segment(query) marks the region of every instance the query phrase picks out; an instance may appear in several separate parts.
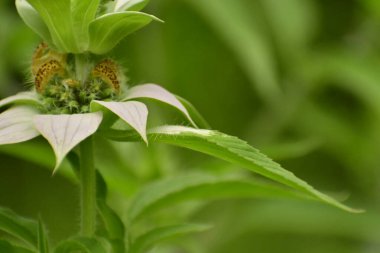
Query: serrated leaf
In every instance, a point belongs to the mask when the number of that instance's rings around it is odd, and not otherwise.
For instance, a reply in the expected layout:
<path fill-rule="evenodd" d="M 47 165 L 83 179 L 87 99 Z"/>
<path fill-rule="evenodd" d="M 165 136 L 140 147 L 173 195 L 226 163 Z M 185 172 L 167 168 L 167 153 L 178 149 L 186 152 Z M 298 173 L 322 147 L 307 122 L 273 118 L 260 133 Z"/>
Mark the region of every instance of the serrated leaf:
<path fill-rule="evenodd" d="M 37 249 L 37 223 L 31 220 L 23 218 L 17 215 L 13 212 L 7 209 L 0 208 L 0 230 L 15 237 L 23 242 L 32 249 Z"/>
<path fill-rule="evenodd" d="M 37 129 L 49 142 L 53 149 L 56 157 L 56 165 L 54 170 L 55 172 L 69 151 L 82 141 L 97 131 L 102 119 L 102 112 L 97 112 L 95 113 L 65 115 L 38 115 L 34 117 L 34 123 Z"/>
<path fill-rule="evenodd" d="M 49 248 L 48 241 L 47 237 L 46 230 L 43 223 L 42 224 L 41 218 L 38 223 L 38 247 L 39 253 L 49 253 Z"/>
<path fill-rule="evenodd" d="M 129 253 L 138 253 L 147 252 L 147 250 L 156 244 L 162 241 L 175 238 L 176 237 L 186 235 L 192 233 L 196 233 L 206 231 L 211 227 L 206 225 L 192 224 L 184 224 L 182 225 L 175 225 L 157 228 L 150 231 L 142 235 L 135 240 L 132 244 Z"/>
<path fill-rule="evenodd" d="M 354 209 L 342 204 L 330 197 L 316 190 L 311 186 L 288 171 L 262 153 L 245 142 L 235 137 L 224 134 L 217 131 L 196 129 L 182 126 L 163 126 L 148 131 L 148 140 L 152 142 L 161 142 L 195 150 L 235 164 L 278 182 L 307 194 L 315 199 L 339 208 L 343 210 L 356 213 L 363 212 L 362 210 Z M 121 141 L 127 138 L 130 142 L 135 137 L 129 132 L 125 132 L 125 136 L 122 132 L 109 132 L 108 138 Z"/>
<path fill-rule="evenodd" d="M 233 197 L 294 197 L 299 195 L 287 189 L 272 185 L 239 178 L 232 178 L 218 177 L 207 174 L 195 174 L 177 177 L 171 179 L 159 181 L 145 187 L 136 195 L 129 208 L 129 218 L 132 222 L 145 214 L 154 212 L 161 208 L 170 206 L 182 202 L 195 199 L 207 199 Z"/>
<path fill-rule="evenodd" d="M 59 243 L 54 252 L 57 253 L 71 253 L 75 252 L 86 253 L 109 253 L 109 247 L 104 242 L 97 239 L 97 238 L 75 237 Z"/>
<path fill-rule="evenodd" d="M 73 26 L 77 41 L 77 43 L 81 51 L 84 51 L 88 49 L 89 41 L 89 24 L 94 20 L 99 6 L 100 0 L 75 0 L 71 1 L 72 19 L 72 26 Z"/>
<path fill-rule="evenodd" d="M 144 85 L 139 85 L 131 88 L 127 93 L 126 97 L 123 99 L 124 101 L 134 99 L 145 98 L 157 100 L 172 106 L 182 112 L 190 122 L 192 125 L 196 126 L 196 125 L 190 116 L 188 111 L 187 110 L 181 102 L 171 93 L 165 89 L 158 85 L 154 84 L 142 84 Z"/>
<path fill-rule="evenodd" d="M 153 16 L 139 12 L 127 11 L 125 12 L 113 13 L 104 15 L 99 17 L 90 23 L 89 31 L 90 33 L 90 42 L 89 51 L 96 54 L 105 54 L 116 46 L 123 38 L 132 33 L 149 24 L 153 20 L 160 20 Z"/>
<path fill-rule="evenodd" d="M 52 41 L 48 27 L 46 25 L 36 10 L 25 0 L 16 0 L 16 7 L 18 12 L 20 16 L 26 24 L 28 26 L 36 33 L 45 41 L 49 43 L 53 42 Z"/>
<path fill-rule="evenodd" d="M 9 242 L 4 240 L 0 240 L 0 252 L 5 253 L 38 253 L 35 251 L 33 251 L 19 246 L 13 245 Z"/>
<path fill-rule="evenodd" d="M 32 104 L 39 105 L 41 104 L 35 92 L 22 92 L 15 95 L 0 100 L 0 107 L 2 107 L 11 104 Z"/>
<path fill-rule="evenodd" d="M 122 102 L 111 102 L 97 101 L 93 101 L 91 105 L 91 110 L 96 109 L 96 105 L 99 105 L 111 111 L 118 116 L 125 122 L 138 132 L 144 141 L 147 143 L 146 128 L 147 126 L 148 110 L 144 103 L 134 101 Z"/>
<path fill-rule="evenodd" d="M 79 47 L 78 47 L 76 39 L 76 35 L 73 28 L 71 20 L 71 0 L 61 0 L 57 1 L 45 0 L 27 0 L 34 8 L 39 14 L 45 23 L 48 28 L 54 44 L 59 51 L 70 53 L 80 53 Z"/>
<path fill-rule="evenodd" d="M 149 2 L 149 0 L 117 0 L 115 6 L 114 10 L 115 12 L 124 11 L 139 11 L 145 7 Z"/>
<path fill-rule="evenodd" d="M 38 114 L 35 110 L 29 107 L 25 106 L 20 106 L 11 108 L 0 114 L 0 145 L 8 144 L 12 144 L 26 141 L 34 138 L 39 135 L 40 135 L 34 126 L 32 121 L 34 116 Z"/>

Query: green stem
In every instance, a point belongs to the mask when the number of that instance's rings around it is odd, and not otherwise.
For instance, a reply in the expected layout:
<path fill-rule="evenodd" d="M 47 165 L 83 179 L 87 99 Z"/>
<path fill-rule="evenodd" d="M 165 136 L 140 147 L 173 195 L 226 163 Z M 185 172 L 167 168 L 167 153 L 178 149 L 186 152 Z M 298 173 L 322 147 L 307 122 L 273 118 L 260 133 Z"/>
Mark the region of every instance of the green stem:
<path fill-rule="evenodd" d="M 94 162 L 93 145 L 93 141 L 91 136 L 86 139 L 80 145 L 80 154 L 81 164 L 80 173 L 81 195 L 81 235 L 90 237 L 93 236 L 95 232 L 96 220 L 96 172 Z"/>
<path fill-rule="evenodd" d="M 81 81 L 83 84 L 86 80 L 87 74 L 88 69 L 87 66 L 88 63 L 87 60 L 87 55 L 83 54 L 79 54 L 75 55 L 75 72 L 77 80 Z"/>

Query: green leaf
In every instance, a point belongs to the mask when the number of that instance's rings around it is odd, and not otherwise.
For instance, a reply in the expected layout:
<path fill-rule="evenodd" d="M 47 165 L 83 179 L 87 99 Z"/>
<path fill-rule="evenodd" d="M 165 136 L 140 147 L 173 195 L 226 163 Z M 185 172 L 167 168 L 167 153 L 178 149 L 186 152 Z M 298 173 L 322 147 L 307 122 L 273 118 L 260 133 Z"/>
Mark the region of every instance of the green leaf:
<path fill-rule="evenodd" d="M 190 175 L 182 176 L 166 180 L 159 181 L 144 188 L 138 193 L 132 202 L 129 209 L 129 218 L 132 222 L 145 214 L 154 212 L 161 208 L 169 206 L 178 203 L 194 199 L 208 199 L 215 198 L 238 197 L 279 197 L 283 196 L 292 197 L 297 195 L 293 192 L 277 186 L 260 182 L 249 181 L 245 179 L 218 177 L 206 174 Z"/>
<path fill-rule="evenodd" d="M 147 250 L 156 244 L 165 240 L 168 240 L 180 236 L 186 235 L 191 233 L 195 233 L 202 232 L 206 230 L 210 229 L 210 226 L 205 225 L 193 224 L 185 224 L 183 225 L 175 225 L 158 228 L 152 230 L 138 237 L 132 244 L 129 253 L 138 253 L 147 252 Z"/>
<path fill-rule="evenodd" d="M 34 122 L 37 129 L 48 141 L 52 147 L 56 156 L 56 165 L 54 171 L 55 172 L 68 152 L 74 148 L 79 143 L 97 131 L 102 119 L 102 115 L 101 111 L 96 113 L 77 114 L 67 115 L 38 115 L 34 117 Z"/>
<path fill-rule="evenodd" d="M 126 11 L 139 11 L 145 7 L 149 2 L 151 0 L 117 0 L 115 6 L 115 12 Z"/>
<path fill-rule="evenodd" d="M 7 209 L 0 208 L 0 230 L 5 232 L 19 239 L 32 249 L 37 249 L 37 227 L 38 229 L 37 223 L 31 220 L 23 218 L 17 215 L 13 212 Z M 6 252 L 5 250 L 0 252 Z"/>
<path fill-rule="evenodd" d="M 125 122 L 138 132 L 144 141 L 147 143 L 146 128 L 147 126 L 148 110 L 144 103 L 134 101 L 124 102 L 113 102 L 95 101 L 91 102 L 91 111 L 95 111 L 99 110 L 99 106 L 107 109 L 111 111 L 118 116 Z"/>
<path fill-rule="evenodd" d="M 49 248 L 47 236 L 46 231 L 44 225 L 40 219 L 38 223 L 38 245 L 39 253 L 49 253 Z"/>
<path fill-rule="evenodd" d="M 76 34 L 73 27 L 71 17 L 72 13 L 71 6 L 71 0 L 61 0 L 57 1 L 45 0 L 27 0 L 34 8 L 39 14 L 44 21 L 48 28 L 54 44 L 59 51 L 70 53 L 81 53 L 77 44 L 76 38 Z"/>
<path fill-rule="evenodd" d="M 154 84 L 143 84 L 145 85 L 140 85 L 133 87 L 129 89 L 126 96 L 123 100 L 130 100 L 144 98 L 153 99 L 167 104 L 172 106 L 182 112 L 191 123 L 192 125 L 196 126 L 189 113 L 183 104 L 171 93 L 165 89 L 158 85 Z"/>
<path fill-rule="evenodd" d="M 20 16 L 26 24 L 28 26 L 36 33 L 45 41 L 51 44 L 52 40 L 48 28 L 36 10 L 25 0 L 16 0 L 16 7 L 18 12 Z"/>
<path fill-rule="evenodd" d="M 196 129 L 180 126 L 163 126 L 148 131 L 148 138 L 150 142 L 160 142 L 174 145 L 198 151 L 232 163 L 248 169 L 261 175 L 300 191 L 307 194 L 315 199 L 329 204 L 344 210 L 357 213 L 363 211 L 348 207 L 338 202 L 332 198 L 316 190 L 304 181 L 295 176 L 294 174 L 284 169 L 277 163 L 273 161 L 262 153 L 245 142 L 235 137 L 224 134 L 216 131 Z M 109 133 L 109 138 L 121 141 L 134 139 L 130 132 L 117 132 Z"/>
<path fill-rule="evenodd" d="M 156 17 L 144 13 L 128 11 L 126 12 L 114 13 L 101 16 L 91 22 L 89 30 L 90 32 L 90 44 L 89 49 L 92 53 L 99 54 L 105 54 L 116 46 L 123 38 L 132 33 L 149 24 L 153 20 L 160 21 Z"/>
<path fill-rule="evenodd" d="M 110 252 L 109 245 L 104 242 L 96 238 L 76 237 L 75 238 L 69 239 L 60 243 L 59 243 L 54 252 L 57 253 L 78 253 L 76 252 L 85 253 L 108 253 Z"/>
<path fill-rule="evenodd" d="M 11 104 L 26 104 L 41 105 L 41 103 L 38 99 L 37 94 L 34 92 L 22 92 L 15 95 L 0 100 L 0 107 L 2 107 Z"/>
<path fill-rule="evenodd" d="M 99 6 L 100 0 L 72 0 L 71 3 L 72 17 L 72 26 L 73 26 L 78 45 L 81 51 L 85 51 L 88 49 L 89 41 L 89 27 L 90 23 L 94 20 Z"/>
<path fill-rule="evenodd" d="M 98 200 L 97 205 L 99 212 L 100 215 L 104 223 L 107 233 L 110 244 L 111 244 L 113 249 L 113 253 L 124 253 L 125 251 L 124 239 L 125 237 L 125 228 L 123 223 L 119 216 L 106 204 L 105 200 Z"/>
<path fill-rule="evenodd" d="M 21 247 L 13 245 L 9 242 L 4 240 L 0 240 L 0 252 L 5 253 L 36 253 L 36 251 L 34 251 Z"/>
<path fill-rule="evenodd" d="M 0 145 L 8 144 L 12 144 L 26 141 L 34 138 L 40 134 L 35 128 L 33 124 L 33 117 L 38 113 L 33 109 L 26 106 L 19 106 L 11 108 L 0 114 Z"/>

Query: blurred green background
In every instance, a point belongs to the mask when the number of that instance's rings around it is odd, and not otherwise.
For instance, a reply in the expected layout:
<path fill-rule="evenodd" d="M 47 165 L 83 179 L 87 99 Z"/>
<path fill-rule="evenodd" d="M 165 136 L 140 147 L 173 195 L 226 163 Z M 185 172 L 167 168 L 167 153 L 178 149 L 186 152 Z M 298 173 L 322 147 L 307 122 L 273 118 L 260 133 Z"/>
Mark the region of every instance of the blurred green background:
<path fill-rule="evenodd" d="M 214 224 L 213 229 L 201 235 L 163 244 L 151 252 L 246 253 L 258 252 L 337 253 L 380 253 L 380 8 L 379 0 L 153 0 L 145 11 L 163 19 L 165 24 L 155 23 L 125 39 L 111 55 L 123 62 L 129 77 L 129 85 L 144 83 L 157 83 L 192 102 L 209 122 L 213 128 L 244 139 L 317 188 L 353 206 L 368 210 L 365 214 L 353 215 L 316 203 L 285 200 L 251 199 L 236 199 L 201 201 L 180 204 L 153 215 L 147 223 L 161 224 L 174 219 Z M 25 144 L 0 146 L 0 205 L 9 207 L 22 215 L 37 218 L 40 214 L 47 223 L 51 235 L 55 241 L 65 238 L 77 229 L 78 214 L 77 197 L 78 190 L 66 162 L 63 166 L 62 172 L 52 178 L 53 153 L 41 138 Z M 151 145 L 148 149 L 140 144 L 111 143 L 99 138 L 97 166 L 105 176 L 112 191 L 111 202 L 122 216 L 126 217 L 125 209 L 134 193 L 149 182 L 195 171 L 206 171 L 217 174 L 245 173 L 238 168 L 195 153 L 162 145 Z M 26 77 L 31 56 L 40 39 L 22 23 L 15 9 L 13 0 L 2 0 L 0 4 L 0 99 L 30 87 Z M 151 126 L 161 122 L 180 124 L 186 121 L 169 108 L 152 103 Z"/>

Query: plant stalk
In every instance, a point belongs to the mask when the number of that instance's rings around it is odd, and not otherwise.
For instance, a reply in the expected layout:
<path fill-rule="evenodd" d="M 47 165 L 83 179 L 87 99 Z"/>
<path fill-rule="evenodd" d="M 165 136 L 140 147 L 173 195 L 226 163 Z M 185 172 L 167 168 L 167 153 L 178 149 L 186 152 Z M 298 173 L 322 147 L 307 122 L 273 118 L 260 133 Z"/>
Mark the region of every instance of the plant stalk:
<path fill-rule="evenodd" d="M 93 140 L 91 136 L 85 140 L 81 142 L 80 147 L 80 175 L 81 197 L 81 235 L 88 237 L 92 237 L 95 233 L 96 221 L 96 171 L 94 162 L 93 145 Z"/>
<path fill-rule="evenodd" d="M 80 81 L 81 83 L 85 83 L 87 76 L 88 67 L 87 69 L 88 60 L 87 55 L 85 54 L 76 54 L 75 57 L 75 71 L 76 79 Z"/>

